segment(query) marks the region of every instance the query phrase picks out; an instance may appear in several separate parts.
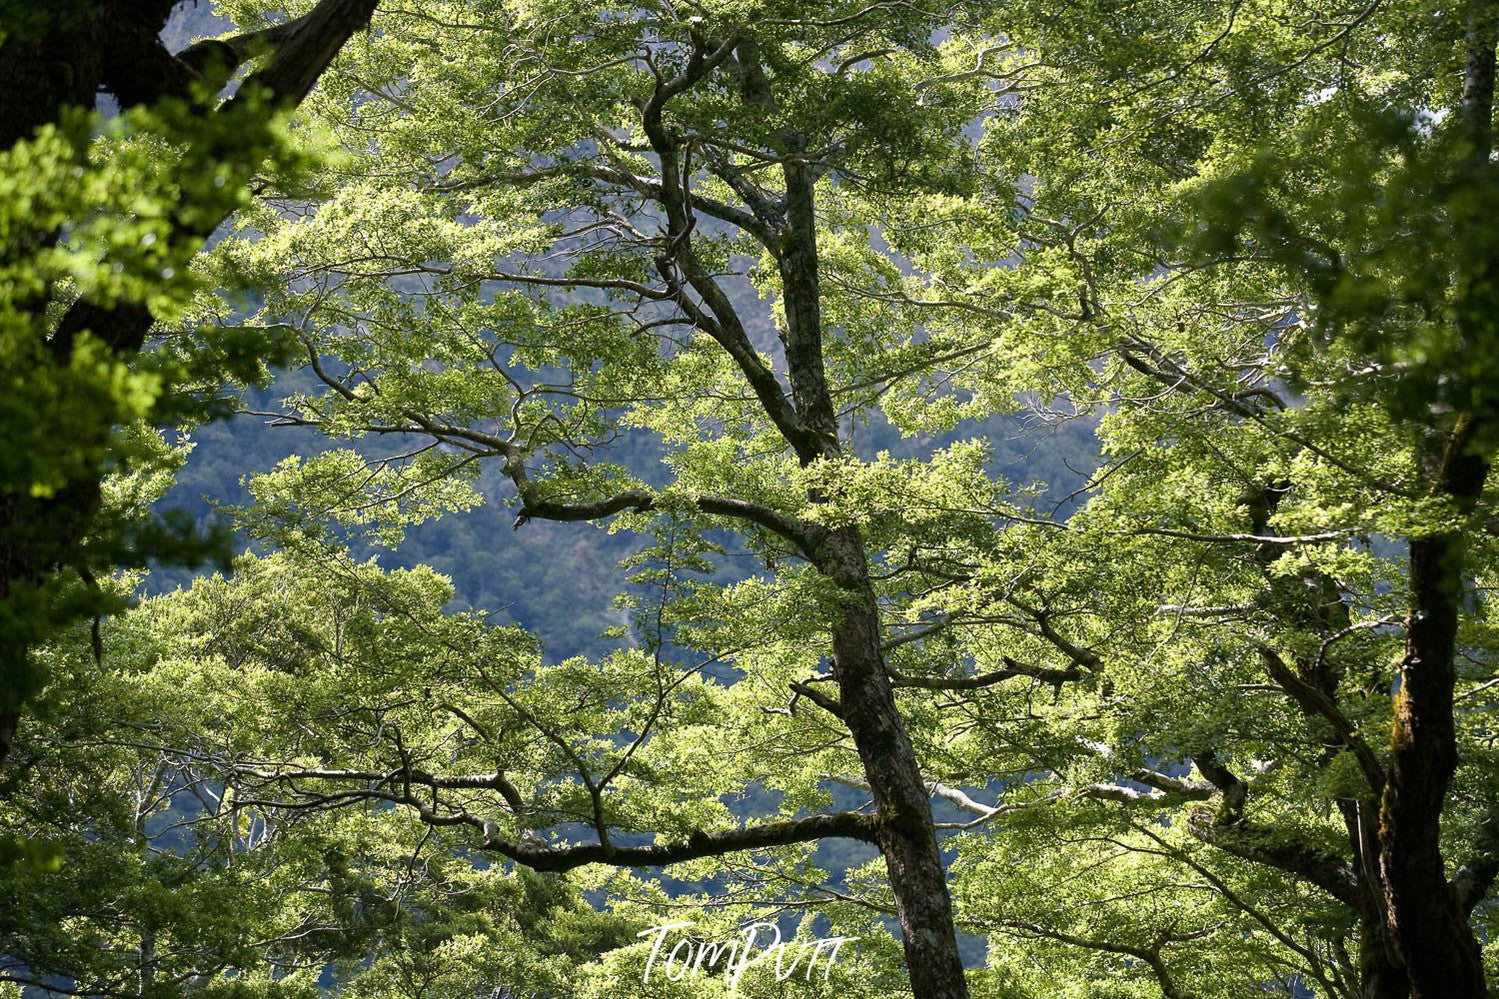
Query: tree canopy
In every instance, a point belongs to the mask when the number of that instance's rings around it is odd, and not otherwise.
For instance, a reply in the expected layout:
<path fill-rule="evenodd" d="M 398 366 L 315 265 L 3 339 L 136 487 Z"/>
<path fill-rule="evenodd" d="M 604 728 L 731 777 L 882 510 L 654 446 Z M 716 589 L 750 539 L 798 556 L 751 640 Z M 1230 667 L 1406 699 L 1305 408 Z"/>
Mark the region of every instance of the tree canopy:
<path fill-rule="evenodd" d="M 220 5 L 242 32 L 166 56 L 156 12 L 126 55 L 99 47 L 108 5 L 8 34 L 7 79 L 32 80 L 64 37 L 94 53 L 90 89 L 19 125 L 6 163 L 12 425 L 25 432 L 6 458 L 8 718 L 35 704 L 0 775 L 0 832 L 34 858 L 4 873 L 20 906 L 0 920 L 0 981 L 103 995 L 582 995 L 1155 996 L 1484 997 L 1494 979 L 1492 886 L 1499 869 L 1499 762 L 1492 745 L 1495 400 L 1494 69 L 1498 22 L 1485 4 L 1086 3 L 476 2 L 320 3 L 302 11 L 238 0 Z M 268 421 L 321 442 L 249 475 L 232 523 L 251 550 L 188 587 L 133 601 L 147 561 L 208 549 L 179 521 L 146 513 L 186 457 L 161 431 L 221 414 L 222 387 L 289 360 L 299 368 Z M 857 937 L 827 973 L 652 976 L 651 926 L 691 922 L 694 941 L 723 940 L 758 919 L 806 940 Z M 605 530 L 628 540 L 512 560 L 491 587 L 510 607 L 462 607 L 428 554 L 460 562 L 516 542 L 494 524 L 462 535 L 474 551 L 429 553 L 413 532 L 500 506 L 517 533 Z M 618 627 L 557 657 L 525 626 L 543 604 L 612 576 Z M 104 84 L 125 109 L 108 123 L 63 109 Z M 1065 450 L 1043 463 L 1000 438 L 1014 427 Z M 261 60 L 227 102 L 215 96 L 244 59 Z M 168 60 L 139 97 L 145 57 Z"/>

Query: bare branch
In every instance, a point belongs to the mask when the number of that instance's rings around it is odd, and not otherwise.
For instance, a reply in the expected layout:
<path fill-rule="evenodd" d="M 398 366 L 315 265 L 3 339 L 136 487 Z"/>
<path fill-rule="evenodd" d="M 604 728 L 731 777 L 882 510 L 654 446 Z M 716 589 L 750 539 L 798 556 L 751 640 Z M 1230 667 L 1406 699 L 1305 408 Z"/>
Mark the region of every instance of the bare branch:
<path fill-rule="evenodd" d="M 1367 743 L 1331 697 L 1299 677 L 1272 648 L 1261 645 L 1259 650 L 1273 679 L 1308 713 L 1320 716 L 1326 720 L 1354 755 L 1375 796 L 1382 794 L 1386 777 L 1384 767 Z"/>
<path fill-rule="evenodd" d="M 556 849 L 544 846 L 524 845 L 487 834 L 482 848 L 500 854 L 538 871 L 563 872 L 595 862 L 618 867 L 655 867 L 749 850 L 757 850 L 834 838 L 847 838 L 874 843 L 879 822 L 872 816 L 851 811 L 743 827 L 709 834 L 697 830 L 684 840 L 637 847 L 607 847 L 599 843 Z"/>
<path fill-rule="evenodd" d="M 1005 655 L 1002 659 L 1006 668 L 968 677 L 952 677 L 918 676 L 902 673 L 892 669 L 888 670 L 893 686 L 898 687 L 940 690 L 967 690 L 990 686 L 1011 678 L 1023 676 L 1055 684 L 1082 679 L 1083 672 L 1077 667 L 1059 669 L 1023 664 Z"/>

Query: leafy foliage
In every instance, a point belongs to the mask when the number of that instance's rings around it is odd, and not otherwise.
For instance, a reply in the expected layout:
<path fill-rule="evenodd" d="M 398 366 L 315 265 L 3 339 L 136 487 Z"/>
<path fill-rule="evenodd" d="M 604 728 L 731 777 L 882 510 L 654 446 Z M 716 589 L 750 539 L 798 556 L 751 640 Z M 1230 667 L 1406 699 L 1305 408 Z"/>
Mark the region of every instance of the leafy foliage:
<path fill-rule="evenodd" d="M 146 601 L 109 632 L 107 665 L 56 642 L 49 714 L 0 816 L 65 859 L 0 943 L 37 970 L 102 983 L 152 973 L 160 987 L 458 996 L 489 988 L 596 996 L 643 993 L 644 926 L 679 917 L 722 939 L 741 921 L 813 913 L 801 928 L 860 937 L 857 956 L 799 994 L 947 996 L 910 955 L 942 934 L 910 924 L 920 902 L 900 844 L 937 844 L 945 876 L 917 884 L 989 945 L 967 985 L 981 996 L 1236 996 L 1267 988 L 1328 997 L 1484 994 L 1499 845 L 1489 710 L 1495 686 L 1493 451 L 1493 21 L 1482 9 L 1262 3 L 868 5 L 737 0 L 694 6 L 423 0 L 385 11 L 307 103 L 307 123 L 344 151 L 317 180 L 246 203 L 231 237 L 197 264 L 209 285 L 252 284 L 265 292 L 229 336 L 294 338 L 305 362 L 275 420 L 325 437 L 250 479 L 238 523 L 262 547 L 224 575 Z M 490 548 L 474 517 L 508 504 L 523 536 L 552 521 L 607 525 L 618 597 L 612 643 L 539 644 L 483 604 L 516 593 L 517 617 L 568 620 L 551 587 L 582 549 L 545 548 L 455 607 L 453 584 L 431 568 L 382 569 L 369 544 L 416 563 L 439 537 Z M 1071 490 L 992 437 L 1007 413 L 1059 429 L 1087 478 Z M 121 371 L 103 427 L 149 414 L 150 359 Z M 98 774 L 87 800 L 61 820 L 71 767 Z M 908 751 L 920 808 L 891 793 L 891 765 Z M 721 982 L 657 982 L 663 995 L 716 994 Z M 839 837 L 880 846 L 868 863 L 830 846 Z M 251 25 L 267 13 L 248 1 L 225 7 Z"/>

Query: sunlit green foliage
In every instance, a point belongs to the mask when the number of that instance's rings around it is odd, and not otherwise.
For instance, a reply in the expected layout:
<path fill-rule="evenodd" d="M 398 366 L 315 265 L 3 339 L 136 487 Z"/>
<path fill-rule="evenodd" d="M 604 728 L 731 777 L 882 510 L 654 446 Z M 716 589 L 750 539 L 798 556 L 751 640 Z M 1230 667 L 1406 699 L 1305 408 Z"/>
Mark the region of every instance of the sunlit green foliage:
<path fill-rule="evenodd" d="M 310 990 L 326 965 L 346 995 L 455 995 L 516 985 L 553 995 L 718 995 L 698 980 L 642 991 L 642 927 L 682 918 L 723 939 L 743 920 L 797 911 L 862 942 L 827 983 L 784 994 L 901 995 L 906 991 L 885 864 L 802 844 L 696 858 L 659 872 L 614 872 L 608 850 L 702 841 L 752 822 L 865 804 L 868 785 L 846 723 L 825 701 L 832 627 L 850 611 L 849 593 L 810 566 L 778 525 L 856 526 L 868 550 L 888 669 L 943 831 L 959 928 L 988 942 L 972 991 L 992 997 L 1363 995 L 1388 933 L 1377 839 L 1413 603 L 1411 545 L 1450 534 L 1469 551 L 1450 593 L 1458 613 L 1453 744 L 1462 764 L 1441 812 L 1443 878 L 1494 867 L 1498 777 L 1487 716 L 1495 691 L 1493 495 L 1458 501 L 1432 475 L 1448 438 L 1487 461 L 1494 445 L 1493 171 L 1462 98 L 1467 11 L 1285 3 L 963 4 L 936 13 L 901 4 L 730 2 L 702 5 L 420 1 L 387 10 L 308 103 L 308 121 L 344 150 L 317 179 L 243 205 L 239 232 L 198 265 L 208 282 L 264 288 L 244 335 L 296 340 L 314 381 L 287 400 L 282 421 L 318 430 L 330 444 L 252 477 L 240 524 L 266 550 L 183 592 L 149 601 L 109 632 L 105 666 L 58 646 L 55 724 L 4 814 L 17 830 L 58 813 L 69 767 L 96 767 L 98 785 L 48 837 L 67 860 L 45 890 L 66 938 L 1 935 L 106 981 L 140 967 L 148 940 L 214 989 Z M 637 538 L 620 567 L 614 651 L 552 661 L 531 636 L 476 611 L 445 611 L 452 587 L 432 570 L 386 571 L 346 545 L 399 546 L 414 525 L 482 503 L 599 524 Z M 753 209 L 786 193 L 772 164 L 791 134 L 814 165 L 823 362 L 846 438 L 836 456 L 799 457 L 714 323 L 732 312 L 773 381 L 788 369 L 787 289 Z M 644 115 L 659 87 L 728 39 L 753 41 L 676 93 L 659 122 L 686 153 L 676 183 L 695 198 L 692 249 L 707 278 L 687 293 Z M 986 434 L 996 415 L 1023 412 L 1039 427 L 1093 426 L 1077 485 L 1031 483 Z M 88 368 L 96 463 L 115 425 L 151 417 L 187 362 L 170 353 L 127 369 Z M 142 250 L 108 279 L 81 247 L 45 264 L 189 316 L 191 287 L 133 281 L 134 267 L 191 269 L 148 248 L 149 221 L 89 236 Z M 603 864 L 540 876 L 510 867 L 501 846 L 597 844 Z M 191 813 L 191 839 L 153 856 L 131 821 Z M 34 496 L 67 484 L 69 454 L 25 453 Z M 145 918 L 114 924 L 72 911 L 133 896 Z M 55 137 L 25 151 L 43 175 L 67 161 Z M 138 161 L 121 152 L 97 182 L 114 197 Z M 1486 882 L 1469 908 L 1481 940 L 1495 931 Z M 134 150 L 142 141 L 125 125 L 93 146 Z M 173 808 L 166 790 L 197 789 L 198 804 Z M 262 5 L 235 2 L 229 12 L 253 24 Z M 542 571 L 495 584 L 524 594 Z M 749 978 L 741 995 L 782 994 Z"/>

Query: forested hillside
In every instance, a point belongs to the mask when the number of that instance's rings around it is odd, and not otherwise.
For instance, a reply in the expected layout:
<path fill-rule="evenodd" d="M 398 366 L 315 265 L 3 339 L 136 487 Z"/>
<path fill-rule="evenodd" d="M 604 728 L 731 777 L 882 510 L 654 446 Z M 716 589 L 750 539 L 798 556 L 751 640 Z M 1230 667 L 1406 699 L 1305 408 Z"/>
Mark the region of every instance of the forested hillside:
<path fill-rule="evenodd" d="M 625 626 L 625 619 L 612 610 L 618 582 L 612 567 L 635 547 L 628 537 L 538 523 L 526 531 L 512 531 L 514 491 L 492 474 L 481 485 L 484 503 L 410 530 L 394 552 L 375 545 L 368 552 L 395 566 L 429 565 L 452 580 L 456 606 L 488 610 L 505 622 L 520 624 L 538 636 L 551 659 L 599 652 L 630 638 L 605 636 Z M 267 472 L 289 456 L 319 452 L 322 439 L 300 428 L 276 426 L 273 414 L 284 394 L 306 385 L 306 378 L 293 371 L 281 373 L 272 388 L 247 394 L 239 401 L 241 415 L 194 429 L 187 438 L 193 446 L 171 489 L 158 503 L 164 509 L 184 510 L 197 518 L 233 520 L 224 508 L 242 506 L 251 499 L 242 481 L 249 475 Z M 1069 504 L 1068 494 L 1086 482 L 1097 456 L 1091 418 L 1053 420 L 1023 411 L 936 436 L 903 437 L 882 420 L 856 431 L 856 450 L 871 457 L 883 449 L 904 457 L 923 454 L 961 437 L 983 436 L 994 448 L 988 463 L 1051 501 L 1046 508 Z M 160 566 L 141 581 L 148 593 L 166 592 L 191 582 L 193 571 Z M 616 460 L 643 475 L 651 475 L 654 458 L 647 445 L 618 446 Z M 720 571 L 742 576 L 729 559 Z"/>
<path fill-rule="evenodd" d="M 1492 144 L 1499 17 L 1486 2 L 898 2 L 467 0 L 72 0 L 0 6 L 0 425 L 0 996 L 412 999 L 714 997 L 1483 999 L 1498 985 L 1499 757 L 1494 748 L 1499 517 L 1491 471 L 1499 440 L 1499 163 Z"/>

